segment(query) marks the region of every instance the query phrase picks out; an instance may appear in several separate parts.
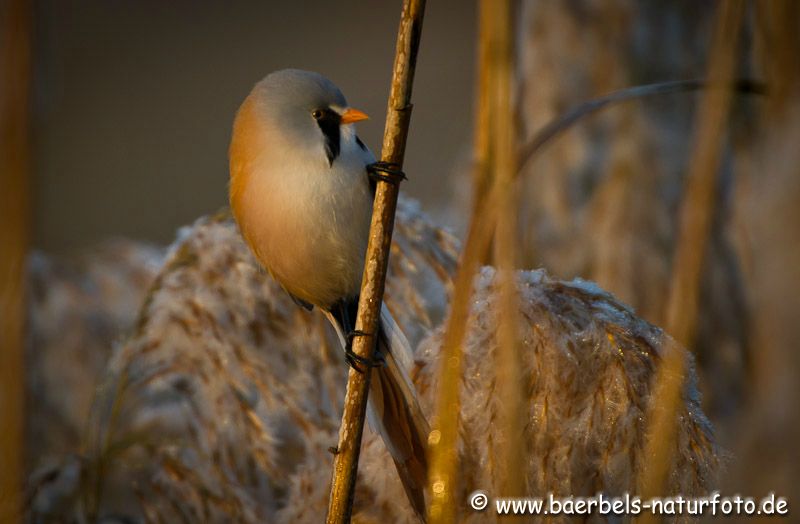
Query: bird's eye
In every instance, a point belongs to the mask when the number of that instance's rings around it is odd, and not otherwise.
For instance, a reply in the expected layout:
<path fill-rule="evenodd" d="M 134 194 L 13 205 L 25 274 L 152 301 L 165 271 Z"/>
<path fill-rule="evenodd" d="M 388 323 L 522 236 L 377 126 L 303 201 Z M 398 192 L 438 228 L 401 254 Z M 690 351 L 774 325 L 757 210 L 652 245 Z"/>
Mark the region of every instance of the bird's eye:
<path fill-rule="evenodd" d="M 312 113 L 312 117 L 317 120 L 318 120 L 323 117 L 323 112 L 320 110 L 314 110 Z"/>

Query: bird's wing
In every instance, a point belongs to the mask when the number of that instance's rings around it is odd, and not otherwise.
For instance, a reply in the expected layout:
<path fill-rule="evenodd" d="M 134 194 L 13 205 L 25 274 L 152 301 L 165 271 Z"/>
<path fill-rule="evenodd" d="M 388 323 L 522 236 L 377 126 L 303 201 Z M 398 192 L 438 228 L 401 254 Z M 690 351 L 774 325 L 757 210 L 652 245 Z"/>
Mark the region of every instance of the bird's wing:
<path fill-rule="evenodd" d="M 290 296 L 294 303 L 300 306 L 309 311 L 313 310 L 314 305 L 297 297 L 289 292 L 284 288 L 283 288 L 286 293 Z"/>
<path fill-rule="evenodd" d="M 365 158 L 365 162 L 367 165 L 376 161 L 376 160 L 373 154 L 366 145 L 362 142 L 360 138 L 356 135 L 355 139 L 357 144 L 361 148 L 364 153 Z M 372 196 L 374 197 L 376 190 L 377 184 L 375 180 L 368 176 L 370 174 L 365 170 L 365 174 L 367 175 L 370 188 Z"/>

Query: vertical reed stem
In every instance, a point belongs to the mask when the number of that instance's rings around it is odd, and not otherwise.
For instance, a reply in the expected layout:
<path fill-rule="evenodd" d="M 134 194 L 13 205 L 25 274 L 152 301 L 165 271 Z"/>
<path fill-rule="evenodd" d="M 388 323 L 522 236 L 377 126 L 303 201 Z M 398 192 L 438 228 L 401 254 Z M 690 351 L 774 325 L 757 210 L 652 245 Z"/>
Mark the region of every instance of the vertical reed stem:
<path fill-rule="evenodd" d="M 442 344 L 441 368 L 439 374 L 440 393 L 437 400 L 436 411 L 431 421 L 432 430 L 428 441 L 430 458 L 429 489 L 431 497 L 428 516 L 429 524 L 449 524 L 456 521 L 456 501 L 454 496 L 457 489 L 458 469 L 457 443 L 460 408 L 459 389 L 463 364 L 463 345 L 473 286 L 473 279 L 480 265 L 482 256 L 487 250 L 494 229 L 495 219 L 493 203 L 496 199 L 491 195 L 482 200 L 472 218 L 458 269 L 454 279 L 454 290 Z"/>
<path fill-rule="evenodd" d="M 737 43 L 744 10 L 744 0 L 725 0 L 719 6 L 708 70 L 709 86 L 703 97 L 696 119 L 696 134 L 680 216 L 680 225 L 668 303 L 667 330 L 680 344 L 691 348 L 696 333 L 700 284 L 705 253 L 716 202 L 715 197 L 717 174 L 722 152 L 722 137 L 727 121 L 732 92 L 732 80 L 735 71 Z M 676 443 L 677 419 L 684 382 L 686 361 L 684 353 L 665 338 L 664 345 L 664 359 L 655 378 L 651 396 L 650 422 L 643 469 L 639 479 L 640 495 L 645 498 L 657 496 L 664 493 Z M 641 522 L 655 522 L 655 517 L 649 513 L 643 515 Z"/>
<path fill-rule="evenodd" d="M 31 9 L 28 0 L 9 0 L 0 3 L 0 114 L 0 523 L 15 523 L 21 521 L 22 503 L 21 486 L 23 471 L 24 442 L 23 438 L 24 416 L 24 347 L 23 343 L 25 258 L 28 244 L 29 203 L 28 188 L 29 164 L 29 92 L 31 61 L 30 37 Z"/>
<path fill-rule="evenodd" d="M 398 35 L 382 150 L 382 161 L 402 167 L 412 107 L 411 98 L 413 79 L 422 28 L 425 0 L 404 0 Z M 332 483 L 326 522 L 340 524 L 349 522 L 351 515 L 371 372 L 361 374 L 350 368 L 337 453 L 334 460 Z M 393 184 L 381 181 L 377 186 L 355 329 L 371 334 L 377 333 L 383 295 L 399 188 Z M 360 356 L 371 360 L 375 345 L 375 336 L 355 337 L 353 351 Z"/>
<path fill-rule="evenodd" d="M 498 280 L 497 371 L 498 396 L 501 400 L 499 418 L 505 440 L 498 442 L 498 456 L 501 467 L 497 485 L 498 495 L 522 497 L 525 493 L 525 474 L 520 456 L 525 450 L 523 422 L 526 418 L 522 382 L 522 364 L 518 339 L 519 301 L 516 284 L 517 250 L 517 216 L 519 204 L 515 189 L 516 159 L 515 127 L 513 105 L 513 25 L 511 0 L 494 0 L 492 4 L 491 27 L 489 42 L 490 53 L 491 101 L 492 178 L 497 198 L 497 220 L 495 233 L 494 256 Z"/>
<path fill-rule="evenodd" d="M 508 465 L 501 487 L 510 494 L 519 494 L 524 488 L 524 479 L 517 458 L 522 446 L 520 418 L 515 418 L 520 403 L 515 318 L 517 311 L 513 272 L 515 258 L 514 239 L 516 208 L 513 198 L 513 181 L 516 175 L 516 156 L 511 98 L 513 61 L 510 1 L 482 0 L 479 5 L 478 89 L 475 127 L 476 167 L 474 208 L 462 257 L 454 282 L 454 290 L 442 345 L 439 395 L 429 444 L 430 460 L 429 486 L 431 495 L 429 518 L 431 524 L 454 523 L 457 518 L 459 503 L 454 497 L 458 490 L 458 429 L 461 404 L 459 390 L 463 364 L 463 349 L 474 277 L 488 249 L 493 233 L 500 235 L 495 258 L 503 261 L 507 285 L 500 298 L 504 313 L 513 309 L 513 315 L 502 320 L 498 331 L 501 347 L 498 375 L 508 382 L 502 393 L 504 399 L 514 398 L 502 415 L 510 438 L 502 444 L 504 463 Z M 504 217 L 498 217 L 497 209 L 508 210 Z"/>
<path fill-rule="evenodd" d="M 481 204 L 482 199 L 486 197 L 491 188 L 490 172 L 492 163 L 491 157 L 490 98 L 491 69 L 489 64 L 490 52 L 489 40 L 491 31 L 489 18 L 492 11 L 492 0 L 479 0 L 478 5 L 478 26 L 477 64 L 474 127 L 474 156 L 472 217 L 476 213 Z"/>
<path fill-rule="evenodd" d="M 489 128 L 490 100 L 489 36 L 490 32 L 489 21 L 492 0 L 480 0 L 478 10 L 479 32 L 474 140 L 475 170 L 473 180 L 473 208 L 468 232 L 459 267 L 454 278 L 454 289 L 442 344 L 441 368 L 439 374 L 440 391 L 437 400 L 436 410 L 431 420 L 432 429 L 429 440 L 429 491 L 431 498 L 428 515 L 429 524 L 448 524 L 456 521 L 457 508 L 454 495 L 457 489 L 458 459 L 457 445 L 460 405 L 459 389 L 463 364 L 463 343 L 465 336 L 473 278 L 488 248 L 493 222 L 485 213 L 492 210 L 491 199 L 486 193 L 490 189 L 491 141 Z M 481 215 L 484 220 L 476 220 Z"/>

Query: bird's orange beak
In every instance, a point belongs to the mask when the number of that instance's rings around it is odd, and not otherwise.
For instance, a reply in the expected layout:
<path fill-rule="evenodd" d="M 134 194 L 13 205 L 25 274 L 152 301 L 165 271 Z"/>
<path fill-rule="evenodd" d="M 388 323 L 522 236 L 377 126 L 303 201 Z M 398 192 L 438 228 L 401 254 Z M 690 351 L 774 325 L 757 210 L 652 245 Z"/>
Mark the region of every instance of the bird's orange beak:
<path fill-rule="evenodd" d="M 342 113 L 341 118 L 341 124 L 348 124 L 368 119 L 369 117 L 367 114 L 357 109 L 352 108 L 348 108 Z"/>

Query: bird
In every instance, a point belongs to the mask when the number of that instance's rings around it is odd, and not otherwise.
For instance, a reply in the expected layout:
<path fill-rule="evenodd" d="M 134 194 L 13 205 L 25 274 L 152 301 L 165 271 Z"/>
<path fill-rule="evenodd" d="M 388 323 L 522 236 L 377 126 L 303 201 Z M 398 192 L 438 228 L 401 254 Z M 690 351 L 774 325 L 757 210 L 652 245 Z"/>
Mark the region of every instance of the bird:
<path fill-rule="evenodd" d="M 409 343 L 387 309 L 382 304 L 374 359 L 368 362 L 351 352 L 352 337 L 363 335 L 354 328 L 377 179 L 396 183 L 405 176 L 394 166 L 380 163 L 357 135 L 354 124 L 369 117 L 363 112 L 349 106 L 339 87 L 319 73 L 295 69 L 273 71 L 255 85 L 236 113 L 229 150 L 229 196 L 231 208 L 243 237 L 258 261 L 298 305 L 310 310 L 317 306 L 332 324 L 343 347 L 346 361 L 358 371 L 372 373 L 367 412 L 370 426 L 380 434 L 393 459 L 410 502 L 418 516 L 424 521 L 427 473 L 426 442 L 430 431 L 408 372 L 413 361 Z"/>

